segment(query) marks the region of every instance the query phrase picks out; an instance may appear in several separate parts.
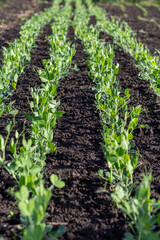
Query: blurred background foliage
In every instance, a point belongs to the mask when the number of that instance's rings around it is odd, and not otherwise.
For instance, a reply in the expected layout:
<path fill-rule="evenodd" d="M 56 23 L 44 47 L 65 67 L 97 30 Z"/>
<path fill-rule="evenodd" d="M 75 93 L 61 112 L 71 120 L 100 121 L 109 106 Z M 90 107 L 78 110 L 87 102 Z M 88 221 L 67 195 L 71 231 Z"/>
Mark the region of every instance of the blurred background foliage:
<path fill-rule="evenodd" d="M 150 0 L 146 1 L 142 0 L 111 0 L 113 1 L 109 0 L 91 0 L 94 2 L 101 3 L 99 2 L 103 3 L 101 2 L 106 3 L 114 3 L 112 4 L 117 3 L 134 3 L 132 4 L 137 3 L 142 3 L 144 5 L 156 4 L 160 4 L 160 0 Z"/>

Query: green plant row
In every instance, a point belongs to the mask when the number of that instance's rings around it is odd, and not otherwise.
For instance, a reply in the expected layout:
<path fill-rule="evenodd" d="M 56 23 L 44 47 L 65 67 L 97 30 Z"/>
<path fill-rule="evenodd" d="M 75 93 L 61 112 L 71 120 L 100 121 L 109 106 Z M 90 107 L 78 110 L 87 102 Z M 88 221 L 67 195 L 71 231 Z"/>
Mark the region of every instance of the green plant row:
<path fill-rule="evenodd" d="M 120 23 L 117 19 L 116 21 L 113 17 L 110 21 L 106 16 L 106 11 L 99 7 L 91 7 L 91 1 L 89 0 L 85 0 L 88 5 L 89 10 L 93 11 L 92 14 L 96 16 L 97 22 L 97 27 L 102 30 L 101 31 L 105 32 L 113 37 L 115 43 L 119 45 L 123 50 L 127 52 L 132 56 L 135 61 L 136 65 L 140 71 L 139 76 L 142 80 L 145 79 L 150 81 L 150 85 L 154 90 L 156 94 L 160 97 L 160 65 L 159 56 L 151 56 L 149 50 L 146 45 L 143 44 L 136 39 L 135 34 L 131 28 L 129 27 L 128 23 L 124 21 Z"/>
<path fill-rule="evenodd" d="M 146 1 L 142 0 L 114 0 L 114 2 L 110 0 L 92 0 L 92 2 L 99 3 L 109 3 L 114 4 L 112 3 L 123 4 L 138 4 L 150 6 L 155 5 L 160 6 L 157 4 L 160 4 L 160 1 L 158 0 L 150 0 Z"/>
<path fill-rule="evenodd" d="M 93 11 L 85 9 L 80 0 L 76 2 L 76 7 L 75 16 L 73 24 L 75 31 L 75 36 L 82 41 L 88 56 L 88 62 L 90 70 L 89 74 L 95 83 L 96 85 L 94 89 L 95 93 L 97 107 L 100 112 L 100 116 L 103 127 L 103 140 L 104 138 L 103 148 L 104 154 L 108 164 L 109 171 L 100 170 L 98 175 L 106 181 L 105 186 L 106 192 L 110 194 L 114 203 L 122 210 L 124 214 L 129 220 L 129 224 L 132 230 L 132 233 L 125 233 L 124 240 L 149 240 L 154 239 L 158 240 L 160 237 L 160 232 L 154 232 L 155 228 L 160 224 L 160 213 L 157 218 L 155 214 L 160 207 L 160 201 L 156 202 L 155 200 L 150 198 L 150 190 L 151 174 L 144 176 L 140 186 L 136 188 L 136 192 L 132 198 L 132 195 L 136 185 L 133 181 L 133 173 L 138 164 L 138 152 L 134 150 L 134 144 L 132 132 L 136 128 L 141 110 L 141 106 L 133 107 L 129 110 L 127 105 L 130 97 L 129 90 L 126 88 L 122 97 L 121 90 L 115 75 L 119 72 L 119 67 L 113 63 L 114 53 L 114 47 L 109 44 L 106 47 L 104 41 L 99 39 L 100 30 L 95 26 L 88 26 L 91 14 L 93 14 Z M 107 190 L 107 185 L 112 187 L 112 191 Z"/>
<path fill-rule="evenodd" d="M 12 160 L 8 163 L 5 158 L 5 149 L 8 137 L 15 123 L 15 121 L 9 123 L 6 127 L 8 134 L 6 140 L 0 135 L 0 148 L 3 153 L 3 160 L 1 157 L 1 163 L 13 177 L 16 181 L 18 186 L 16 190 L 13 194 L 16 198 L 21 215 L 21 225 L 20 227 L 23 232 L 23 236 L 20 238 L 27 240 L 43 240 L 47 235 L 47 239 L 56 239 L 64 233 L 65 229 L 63 226 L 59 227 L 57 231 L 52 231 L 52 226 L 46 224 L 43 219 L 47 217 L 46 210 L 54 187 L 61 188 L 65 186 L 65 183 L 54 174 L 50 176 L 51 185 L 47 190 L 44 186 L 43 173 L 43 169 L 46 164 L 46 156 L 47 154 L 56 150 L 55 144 L 53 142 L 53 131 L 57 120 L 64 112 L 56 110 L 60 103 L 55 100 L 58 83 L 61 78 L 67 75 L 71 66 L 72 57 L 75 53 L 75 49 L 73 45 L 70 49 L 70 42 L 68 41 L 66 36 L 72 14 L 72 9 L 69 2 L 54 16 L 54 22 L 51 27 L 53 34 L 48 38 L 50 46 L 50 59 L 43 61 L 44 67 L 45 70 L 39 70 L 39 75 L 42 81 L 41 87 L 37 89 L 31 88 L 31 94 L 34 100 L 30 102 L 30 105 L 33 115 L 25 114 L 31 122 L 30 138 L 27 141 L 23 133 L 19 134 L 16 130 L 15 135 L 15 139 L 12 138 L 9 145 L 10 150 L 12 154 Z M 23 136 L 22 145 L 17 151 L 17 144 L 21 135 Z"/>
<path fill-rule="evenodd" d="M 56 0 L 51 8 L 46 9 L 45 11 L 39 14 L 35 14 L 32 18 L 27 21 L 22 25 L 20 33 L 20 39 L 16 39 L 13 43 L 9 43 L 11 47 L 7 48 L 3 47 L 3 64 L 1 68 L 0 69 L 0 115 L 1 117 L 3 113 L 15 114 L 15 110 L 13 110 L 11 106 L 12 104 L 11 102 L 9 107 L 4 104 L 4 99 L 5 99 L 10 95 L 12 95 L 13 91 L 13 89 L 16 89 L 17 82 L 19 77 L 24 71 L 24 67 L 29 63 L 31 50 L 36 46 L 35 41 L 41 30 L 44 26 L 52 20 L 54 16 L 59 10 L 59 6 L 60 0 Z"/>
<path fill-rule="evenodd" d="M 113 61 L 114 55 L 114 48 L 109 44 L 106 48 L 104 42 L 99 41 L 99 31 L 97 31 L 95 27 L 91 26 L 89 27 L 85 27 L 86 24 L 88 24 L 90 15 L 86 11 L 82 14 L 86 20 L 81 19 L 81 13 L 75 16 L 75 35 L 81 38 L 86 50 L 89 55 L 88 61 L 90 69 L 90 73 L 93 80 L 96 84 L 96 88 L 94 89 L 96 92 L 96 103 L 100 112 L 101 119 L 104 127 L 103 131 L 105 144 L 104 147 L 104 151 L 110 170 L 110 174 L 108 177 L 110 182 L 113 183 L 115 176 L 117 179 L 117 173 L 119 176 L 121 181 L 127 186 L 129 182 L 133 183 L 132 177 L 134 169 L 137 165 L 138 159 L 138 153 L 133 152 L 133 143 L 131 146 L 130 142 L 133 138 L 132 132 L 136 127 L 138 123 L 138 118 L 141 110 L 141 106 L 133 107 L 131 111 L 129 109 L 128 111 L 127 102 L 130 96 L 128 88 L 125 91 L 124 97 L 120 97 L 120 87 L 116 78 L 116 74 L 118 74 L 119 69 L 118 65 L 114 65 Z M 131 119 L 127 128 L 127 122 L 131 117 Z M 121 116 L 123 113 L 123 117 Z"/>

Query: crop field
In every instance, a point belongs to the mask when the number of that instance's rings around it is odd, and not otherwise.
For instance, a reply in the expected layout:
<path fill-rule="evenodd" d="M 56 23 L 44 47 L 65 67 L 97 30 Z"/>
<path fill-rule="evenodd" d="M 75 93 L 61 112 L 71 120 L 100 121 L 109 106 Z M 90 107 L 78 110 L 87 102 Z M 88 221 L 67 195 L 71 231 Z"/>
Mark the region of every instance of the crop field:
<path fill-rule="evenodd" d="M 125 1 L 59 0 L 50 1 L 25 0 L 8 0 L 0 2 L 0 181 L 0 240 L 114 240 L 160 240 L 160 86 L 160 4 L 155 1 L 137 1 L 133 3 Z"/>

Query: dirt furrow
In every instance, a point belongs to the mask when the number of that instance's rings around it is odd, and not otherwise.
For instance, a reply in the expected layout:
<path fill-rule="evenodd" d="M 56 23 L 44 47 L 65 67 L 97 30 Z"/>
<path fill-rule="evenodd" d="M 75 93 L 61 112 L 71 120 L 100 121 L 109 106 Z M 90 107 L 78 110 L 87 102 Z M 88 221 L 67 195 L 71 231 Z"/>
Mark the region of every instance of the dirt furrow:
<path fill-rule="evenodd" d="M 48 156 L 46 172 L 46 179 L 53 173 L 60 174 L 66 183 L 66 187 L 62 190 L 53 192 L 58 195 L 54 196 L 51 201 L 48 209 L 50 214 L 46 221 L 54 223 L 65 223 L 67 227 L 67 233 L 60 239 L 71 240 L 94 240 L 99 239 L 117 240 L 121 239 L 126 228 L 125 222 L 121 214 L 114 208 L 112 203 L 108 196 L 104 193 L 97 193 L 98 189 L 103 186 L 103 182 L 94 176 L 100 168 L 104 168 L 106 163 L 101 146 L 102 139 L 100 131 L 102 127 L 100 123 L 98 112 L 94 103 L 95 99 L 92 89 L 94 85 L 88 75 L 89 70 L 86 61 L 87 57 L 80 41 L 74 41 L 74 35 L 73 28 L 69 27 L 68 35 L 71 41 L 76 44 L 76 53 L 74 58 L 80 71 L 72 71 L 68 76 L 61 80 L 58 90 L 58 97 L 61 102 L 60 109 L 65 111 L 65 113 L 58 121 L 54 133 L 54 138 L 57 143 L 57 154 Z"/>

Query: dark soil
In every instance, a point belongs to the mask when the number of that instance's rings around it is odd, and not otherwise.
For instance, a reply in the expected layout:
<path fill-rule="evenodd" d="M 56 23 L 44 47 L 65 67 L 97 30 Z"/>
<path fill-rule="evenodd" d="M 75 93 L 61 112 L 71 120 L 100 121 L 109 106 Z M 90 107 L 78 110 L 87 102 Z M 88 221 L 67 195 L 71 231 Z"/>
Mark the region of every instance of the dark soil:
<path fill-rule="evenodd" d="M 41 2 L 37 0 L 5 0 L 7 1 L 0 2 L 0 23 L 6 23 L 16 21 L 20 21 L 21 18 L 26 17 L 27 17 L 27 13 L 30 12 L 30 14 L 37 13 L 43 9 L 52 5 L 52 1 L 45 2 Z"/>
<path fill-rule="evenodd" d="M 98 4 L 98 6 L 104 8 L 102 9 L 106 10 L 107 16 L 109 17 L 113 16 L 115 19 L 119 19 L 120 17 L 124 16 L 124 14 L 121 8 L 118 6 L 110 4 Z"/>
<path fill-rule="evenodd" d="M 160 11 L 157 7 L 153 6 L 149 6 L 148 8 L 146 5 L 145 9 L 146 8 L 148 13 L 147 17 L 148 19 L 152 19 L 152 18 L 156 20 L 158 24 L 159 22 L 160 24 Z"/>
<path fill-rule="evenodd" d="M 98 6 L 100 6 L 104 8 L 109 16 L 114 16 L 117 20 L 120 16 L 121 20 L 125 20 L 129 25 L 135 32 L 137 37 L 142 43 L 146 44 L 152 54 L 154 53 L 156 49 L 160 49 L 160 30 L 156 24 L 152 22 L 146 21 L 142 21 L 138 19 L 138 16 L 144 17 L 142 10 L 135 6 L 126 6 L 126 12 L 128 16 L 128 18 L 124 17 L 124 14 L 119 6 L 114 6 L 110 4 L 102 4 Z M 160 12 L 157 8 L 153 7 L 148 7 L 149 11 L 149 19 L 154 17 L 155 14 L 159 16 Z M 155 17 L 155 20 L 157 20 L 157 17 Z"/>
<path fill-rule="evenodd" d="M 52 5 L 50 4 L 52 3 L 41 3 L 37 1 L 33 0 L 15 0 L 13 1 L 6 1 L 5 4 L 9 4 L 7 5 L 9 6 L 1 9 L 0 7 L 0 19 L 1 17 L 0 24 L 0 67 L 3 59 L 2 52 L 3 51 L 2 47 L 9 47 L 8 43 L 6 42 L 13 42 L 15 39 L 20 37 L 19 33 L 21 26 L 24 21 L 20 20 L 25 16 L 26 20 L 28 19 L 36 13 L 38 13 L 42 11 L 46 8 Z M 1 19 L 5 20 L 5 23 L 1 23 Z M 0 6 L 2 5 L 3 7 L 2 3 Z"/>

